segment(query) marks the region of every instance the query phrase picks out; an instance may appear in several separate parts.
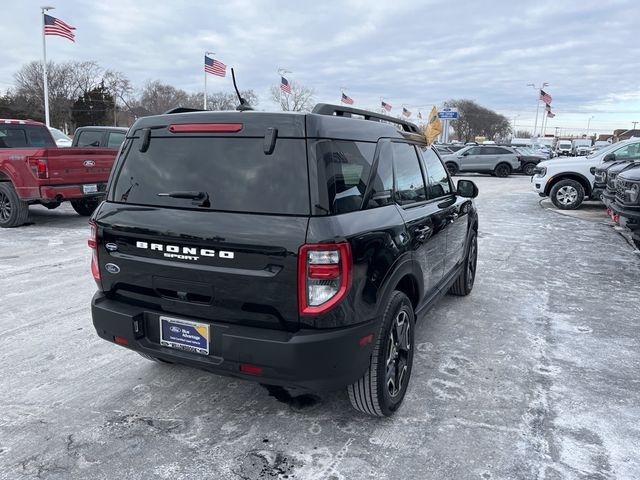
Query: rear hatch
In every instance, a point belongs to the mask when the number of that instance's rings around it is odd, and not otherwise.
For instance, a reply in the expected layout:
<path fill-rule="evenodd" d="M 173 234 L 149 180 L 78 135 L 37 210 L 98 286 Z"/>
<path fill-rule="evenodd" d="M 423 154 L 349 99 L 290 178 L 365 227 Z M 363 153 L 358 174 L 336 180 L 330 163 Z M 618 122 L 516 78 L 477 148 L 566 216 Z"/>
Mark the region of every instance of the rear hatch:
<path fill-rule="evenodd" d="M 69 185 L 93 183 L 106 183 L 108 179 L 117 153 L 116 149 L 98 148 L 54 148 L 46 150 L 46 156 L 48 171 L 48 179 L 47 184 L 56 185 Z"/>
<path fill-rule="evenodd" d="M 304 119 L 303 115 L 228 112 L 219 113 L 177 114 L 143 120 L 131 130 L 112 178 L 107 199 L 95 217 L 99 232 L 99 262 L 103 289 L 108 295 L 128 303 L 148 306 L 169 315 L 277 329 L 293 330 L 298 328 L 297 275 L 298 249 L 305 241 L 310 208 Z"/>

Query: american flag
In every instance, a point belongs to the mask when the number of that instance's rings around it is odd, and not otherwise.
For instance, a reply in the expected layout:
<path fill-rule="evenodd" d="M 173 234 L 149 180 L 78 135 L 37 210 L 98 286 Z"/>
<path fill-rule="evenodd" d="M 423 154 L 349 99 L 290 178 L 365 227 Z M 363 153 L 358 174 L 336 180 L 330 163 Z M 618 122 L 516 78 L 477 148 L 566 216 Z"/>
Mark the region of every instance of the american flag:
<path fill-rule="evenodd" d="M 552 102 L 552 98 L 549 94 L 542 90 L 540 90 L 540 100 L 544 101 L 546 104 L 550 104 Z"/>
<path fill-rule="evenodd" d="M 226 65 L 219 61 L 211 58 L 205 55 L 204 60 L 204 68 L 205 72 L 222 77 L 226 77 Z"/>
<path fill-rule="evenodd" d="M 44 35 L 60 36 L 75 42 L 75 35 L 74 31 L 76 28 L 50 15 L 44 14 Z"/>
<path fill-rule="evenodd" d="M 550 111 L 547 111 L 547 117 L 552 118 L 556 117 L 555 116 L 555 114 Z"/>
<path fill-rule="evenodd" d="M 422 119 L 423 118 L 421 113 L 419 110 L 418 117 L 421 121 Z"/>
<path fill-rule="evenodd" d="M 381 105 L 383 109 L 384 109 L 388 112 L 390 112 L 392 109 L 392 105 L 389 104 L 383 101 L 381 101 Z"/>
<path fill-rule="evenodd" d="M 291 94 L 292 93 L 290 84 L 286 78 L 281 76 L 281 81 L 280 88 L 283 92 L 287 94 Z"/>
<path fill-rule="evenodd" d="M 348 96 L 344 93 L 342 93 L 341 100 L 341 102 L 346 104 L 348 105 L 352 105 L 354 104 L 354 100 L 350 97 Z"/>
<path fill-rule="evenodd" d="M 547 112 L 551 112 L 551 106 L 548 102 L 547 104 L 546 102 L 545 109 Z"/>
<path fill-rule="evenodd" d="M 410 117 L 412 113 L 412 112 L 407 109 L 404 107 L 403 106 L 402 113 L 405 117 Z"/>

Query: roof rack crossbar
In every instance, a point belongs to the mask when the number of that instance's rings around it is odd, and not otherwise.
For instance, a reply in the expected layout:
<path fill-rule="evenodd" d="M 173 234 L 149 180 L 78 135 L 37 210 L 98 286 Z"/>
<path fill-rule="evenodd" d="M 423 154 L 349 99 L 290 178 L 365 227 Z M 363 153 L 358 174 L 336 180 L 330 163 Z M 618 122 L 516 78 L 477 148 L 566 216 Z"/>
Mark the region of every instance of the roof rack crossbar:
<path fill-rule="evenodd" d="M 357 115 L 361 116 L 366 120 L 374 121 L 378 122 L 383 121 L 401 126 L 403 130 L 407 132 L 421 134 L 420 130 L 418 126 L 411 122 L 385 115 L 365 110 L 355 108 L 329 104 L 319 103 L 313 108 L 312 113 L 322 115 L 350 117 L 353 115 Z"/>

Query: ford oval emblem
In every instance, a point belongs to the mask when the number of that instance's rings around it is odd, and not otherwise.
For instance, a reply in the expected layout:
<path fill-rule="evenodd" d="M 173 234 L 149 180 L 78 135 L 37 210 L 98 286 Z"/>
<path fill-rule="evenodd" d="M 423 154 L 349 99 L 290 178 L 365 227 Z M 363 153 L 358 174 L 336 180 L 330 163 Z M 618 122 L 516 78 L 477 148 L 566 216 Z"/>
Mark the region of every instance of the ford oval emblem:
<path fill-rule="evenodd" d="M 114 274 L 118 274 L 120 271 L 120 267 L 112 263 L 107 263 L 105 266 L 105 268 L 109 273 Z"/>
<path fill-rule="evenodd" d="M 170 326 L 170 331 L 174 333 L 181 333 L 182 329 L 180 327 L 174 326 Z"/>
<path fill-rule="evenodd" d="M 107 243 L 105 246 L 105 247 L 108 251 L 113 252 L 118 250 L 118 248 L 117 244 L 113 243 Z"/>
<path fill-rule="evenodd" d="M 94 167 L 95 165 L 95 161 L 91 160 L 85 160 L 83 163 L 84 166 L 87 167 Z"/>

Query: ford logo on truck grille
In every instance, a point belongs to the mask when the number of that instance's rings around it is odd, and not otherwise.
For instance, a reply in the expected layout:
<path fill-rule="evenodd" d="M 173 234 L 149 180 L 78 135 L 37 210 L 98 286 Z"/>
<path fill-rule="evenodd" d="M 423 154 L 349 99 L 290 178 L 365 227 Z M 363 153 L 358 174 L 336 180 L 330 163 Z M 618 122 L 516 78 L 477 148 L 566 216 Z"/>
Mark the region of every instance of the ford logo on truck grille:
<path fill-rule="evenodd" d="M 85 160 L 83 163 L 84 166 L 87 167 L 94 167 L 95 165 L 95 161 L 91 160 Z"/>

